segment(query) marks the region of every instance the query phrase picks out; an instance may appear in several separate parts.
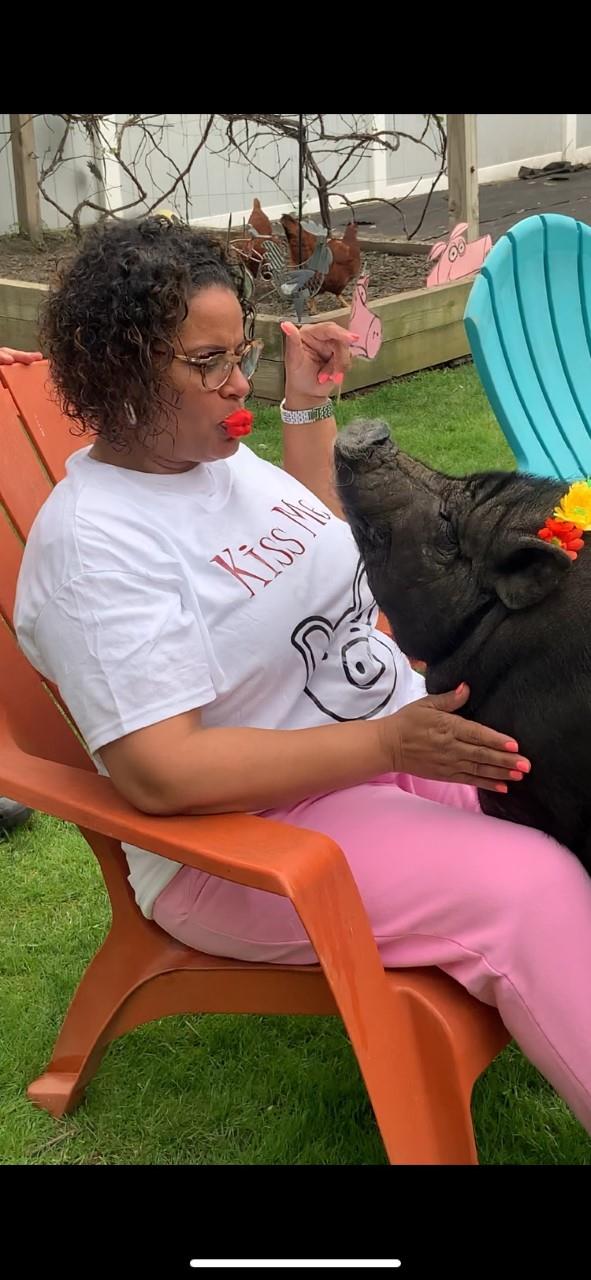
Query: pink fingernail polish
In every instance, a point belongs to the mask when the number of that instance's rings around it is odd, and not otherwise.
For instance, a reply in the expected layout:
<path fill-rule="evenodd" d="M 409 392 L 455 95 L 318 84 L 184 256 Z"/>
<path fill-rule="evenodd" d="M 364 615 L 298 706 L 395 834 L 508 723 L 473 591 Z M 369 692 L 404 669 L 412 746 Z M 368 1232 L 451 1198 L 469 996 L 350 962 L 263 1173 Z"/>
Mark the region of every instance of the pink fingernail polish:
<path fill-rule="evenodd" d="M 504 746 L 505 750 L 513 752 L 517 752 L 519 748 L 517 742 L 513 740 L 509 740 L 511 741 L 506 742 Z"/>
<path fill-rule="evenodd" d="M 523 779 L 523 772 L 518 771 L 513 769 L 510 773 L 510 779 L 517 781 Z"/>
<path fill-rule="evenodd" d="M 321 372 L 318 376 L 317 380 L 320 385 L 324 384 L 330 381 L 330 377 L 327 373 Z"/>
<path fill-rule="evenodd" d="M 498 783 L 495 788 L 497 792 L 506 794 L 508 792 L 508 788 L 506 784 Z"/>
<path fill-rule="evenodd" d="M 463 682 L 456 688 L 455 692 L 457 696 L 458 695 L 462 694 L 465 688 L 465 683 Z"/>
<path fill-rule="evenodd" d="M 522 771 L 522 773 L 529 773 L 531 770 L 531 765 L 529 761 L 525 760 L 519 760 L 515 762 L 516 768 Z"/>
<path fill-rule="evenodd" d="M 332 374 L 332 381 L 337 385 L 341 385 L 344 379 L 344 373 L 340 372 Z"/>
<path fill-rule="evenodd" d="M 360 339 L 360 335 L 355 333 L 349 332 L 348 334 L 349 338 L 353 341 L 359 341 Z"/>

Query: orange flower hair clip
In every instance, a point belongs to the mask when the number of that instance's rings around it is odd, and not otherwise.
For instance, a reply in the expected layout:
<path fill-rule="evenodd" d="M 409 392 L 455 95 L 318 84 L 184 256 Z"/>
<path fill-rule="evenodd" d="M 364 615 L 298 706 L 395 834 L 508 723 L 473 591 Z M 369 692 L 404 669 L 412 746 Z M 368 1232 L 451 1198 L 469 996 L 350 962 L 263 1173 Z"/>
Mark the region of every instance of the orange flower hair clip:
<path fill-rule="evenodd" d="M 537 535 L 541 539 L 559 547 L 574 561 L 578 553 L 584 546 L 583 534 L 591 531 L 591 478 L 573 482 L 550 518 L 547 519 Z"/>

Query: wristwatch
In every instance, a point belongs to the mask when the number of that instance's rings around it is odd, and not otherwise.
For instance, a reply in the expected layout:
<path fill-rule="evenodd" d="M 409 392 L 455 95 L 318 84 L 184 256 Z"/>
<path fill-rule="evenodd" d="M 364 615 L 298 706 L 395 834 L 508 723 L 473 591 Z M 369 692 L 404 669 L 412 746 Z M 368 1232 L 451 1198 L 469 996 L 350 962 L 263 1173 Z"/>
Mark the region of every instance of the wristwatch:
<path fill-rule="evenodd" d="M 285 408 L 285 399 L 283 399 L 280 405 L 280 413 L 282 422 L 291 425 L 306 424 L 330 418 L 334 416 L 333 402 L 329 399 L 317 407 L 307 409 L 293 410 L 289 410 Z"/>

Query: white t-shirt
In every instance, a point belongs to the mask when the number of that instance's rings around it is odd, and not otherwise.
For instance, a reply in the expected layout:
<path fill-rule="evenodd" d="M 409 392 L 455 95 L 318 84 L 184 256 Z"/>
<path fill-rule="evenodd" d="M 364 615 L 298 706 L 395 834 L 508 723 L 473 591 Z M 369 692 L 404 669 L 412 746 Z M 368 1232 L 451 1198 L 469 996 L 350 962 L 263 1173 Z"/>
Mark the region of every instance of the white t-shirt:
<path fill-rule="evenodd" d="M 233 457 L 172 476 L 140 473 L 92 460 L 86 448 L 69 458 L 67 472 L 38 513 L 28 540 L 18 583 L 15 624 L 20 645 L 31 663 L 57 686 L 101 772 L 107 773 L 99 755 L 102 746 L 131 732 L 199 707 L 204 726 L 242 726 L 290 729 L 384 715 L 424 694 L 424 684 L 395 644 L 372 626 L 378 613 L 349 528 L 296 480 L 241 445 Z M 124 846 L 136 899 L 144 915 L 151 916 L 154 900 L 181 865 L 132 846 Z"/>

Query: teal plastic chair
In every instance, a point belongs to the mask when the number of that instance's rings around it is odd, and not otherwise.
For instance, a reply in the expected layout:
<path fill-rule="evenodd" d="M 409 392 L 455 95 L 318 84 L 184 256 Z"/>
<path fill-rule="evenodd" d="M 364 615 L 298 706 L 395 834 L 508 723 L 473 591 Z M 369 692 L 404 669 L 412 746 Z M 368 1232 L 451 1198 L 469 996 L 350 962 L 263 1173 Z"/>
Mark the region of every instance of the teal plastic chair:
<path fill-rule="evenodd" d="M 543 214 L 524 219 L 500 239 L 488 255 L 471 290 L 463 319 L 474 360 L 492 407 L 521 470 L 566 480 L 591 475 L 591 227 L 563 215 Z"/>

